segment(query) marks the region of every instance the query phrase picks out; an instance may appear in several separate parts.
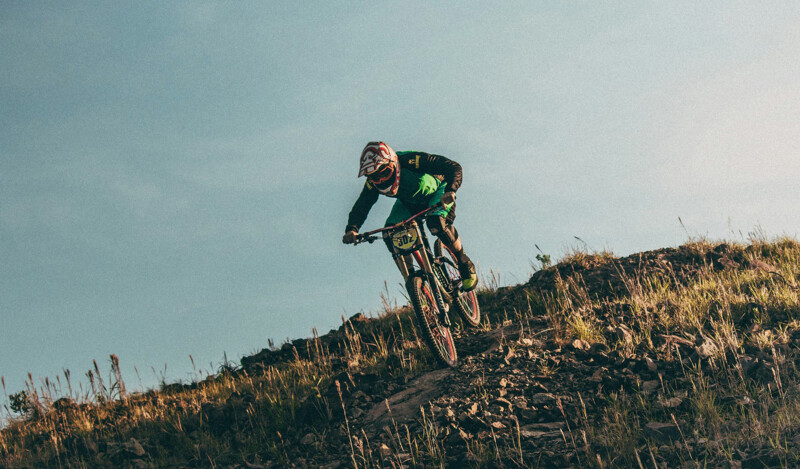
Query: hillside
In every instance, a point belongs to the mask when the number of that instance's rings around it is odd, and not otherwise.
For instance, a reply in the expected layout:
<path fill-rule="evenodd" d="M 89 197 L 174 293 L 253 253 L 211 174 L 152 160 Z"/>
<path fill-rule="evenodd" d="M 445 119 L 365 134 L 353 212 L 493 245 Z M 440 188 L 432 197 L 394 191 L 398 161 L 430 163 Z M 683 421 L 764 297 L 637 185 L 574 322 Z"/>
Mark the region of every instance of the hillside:
<path fill-rule="evenodd" d="M 119 372 L 102 381 L 99 372 L 91 373 L 93 392 L 54 400 L 46 389 L 15 396 L 10 402 L 19 415 L 0 435 L 0 468 L 81 467 L 171 467 L 262 468 L 285 467 L 365 468 L 396 467 L 643 467 L 797 467 L 800 463 L 800 244 L 790 238 L 773 241 L 754 240 L 748 244 L 692 242 L 685 245 L 617 258 L 608 253 L 573 252 L 555 265 L 544 265 L 523 285 L 484 289 L 479 295 L 485 317 L 482 329 L 456 331 L 460 362 L 455 368 L 440 369 L 418 338 L 408 306 L 386 312 L 376 319 L 356 315 L 328 334 L 297 340 L 224 366 L 213 375 L 189 384 L 174 383 L 145 393 L 127 393 Z"/>

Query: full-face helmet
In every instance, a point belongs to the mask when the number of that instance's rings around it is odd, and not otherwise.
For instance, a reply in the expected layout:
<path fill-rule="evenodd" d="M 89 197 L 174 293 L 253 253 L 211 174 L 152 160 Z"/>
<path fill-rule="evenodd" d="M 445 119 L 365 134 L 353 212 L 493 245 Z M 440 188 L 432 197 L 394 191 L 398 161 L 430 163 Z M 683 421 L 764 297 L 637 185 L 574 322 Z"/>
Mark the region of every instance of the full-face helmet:
<path fill-rule="evenodd" d="M 366 176 L 370 183 L 375 186 L 378 191 L 386 195 L 392 196 L 396 194 L 399 184 L 400 169 L 397 156 L 394 150 L 384 142 L 369 142 L 365 147 L 361 155 L 360 162 L 359 177 Z"/>

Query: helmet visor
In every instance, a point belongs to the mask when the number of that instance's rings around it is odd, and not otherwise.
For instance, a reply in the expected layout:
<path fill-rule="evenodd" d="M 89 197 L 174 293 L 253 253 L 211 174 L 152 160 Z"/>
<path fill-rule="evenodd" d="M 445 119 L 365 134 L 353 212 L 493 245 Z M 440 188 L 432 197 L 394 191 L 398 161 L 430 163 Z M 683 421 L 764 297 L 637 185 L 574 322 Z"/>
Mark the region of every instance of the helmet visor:
<path fill-rule="evenodd" d="M 372 173 L 367 175 L 369 181 L 375 184 L 379 184 L 384 182 L 388 180 L 392 176 L 393 172 L 393 168 L 390 164 L 383 167 Z"/>

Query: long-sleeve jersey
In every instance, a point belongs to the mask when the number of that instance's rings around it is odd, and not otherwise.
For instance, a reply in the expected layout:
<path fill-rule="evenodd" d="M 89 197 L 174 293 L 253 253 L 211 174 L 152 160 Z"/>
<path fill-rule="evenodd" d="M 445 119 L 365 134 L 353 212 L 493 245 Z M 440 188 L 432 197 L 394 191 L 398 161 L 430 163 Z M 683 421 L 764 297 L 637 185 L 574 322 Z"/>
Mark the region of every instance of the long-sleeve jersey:
<path fill-rule="evenodd" d="M 397 193 L 394 197 L 409 205 L 417 205 L 423 203 L 438 189 L 441 184 L 447 184 L 447 190 L 455 192 L 460 187 L 462 179 L 462 168 L 458 163 L 443 156 L 414 151 L 399 151 L 397 154 L 400 167 L 400 183 Z M 378 199 L 380 192 L 367 180 L 349 215 L 346 231 L 353 229 L 357 231 L 365 221 L 371 208 Z"/>

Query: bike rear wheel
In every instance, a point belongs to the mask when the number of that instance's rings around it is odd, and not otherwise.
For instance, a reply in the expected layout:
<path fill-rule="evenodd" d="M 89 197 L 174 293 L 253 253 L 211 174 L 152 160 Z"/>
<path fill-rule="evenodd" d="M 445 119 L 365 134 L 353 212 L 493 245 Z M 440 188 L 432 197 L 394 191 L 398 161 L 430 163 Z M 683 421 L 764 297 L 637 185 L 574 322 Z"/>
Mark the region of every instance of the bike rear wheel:
<path fill-rule="evenodd" d="M 457 354 L 453 337 L 449 328 L 439 322 L 440 312 L 428 280 L 422 275 L 412 275 L 407 282 L 407 289 L 424 338 L 439 361 L 448 366 L 455 366 L 457 359 Z"/>
<path fill-rule="evenodd" d="M 480 323 L 481 319 L 480 308 L 475 290 L 467 292 L 461 292 L 453 302 L 453 306 L 464 320 L 472 327 L 477 327 Z M 436 257 L 444 257 L 447 262 L 442 263 L 445 267 L 447 275 L 454 280 L 460 280 L 460 274 L 457 267 L 457 260 L 449 248 L 443 244 L 441 240 L 437 239 L 434 245 L 434 253 Z"/>

